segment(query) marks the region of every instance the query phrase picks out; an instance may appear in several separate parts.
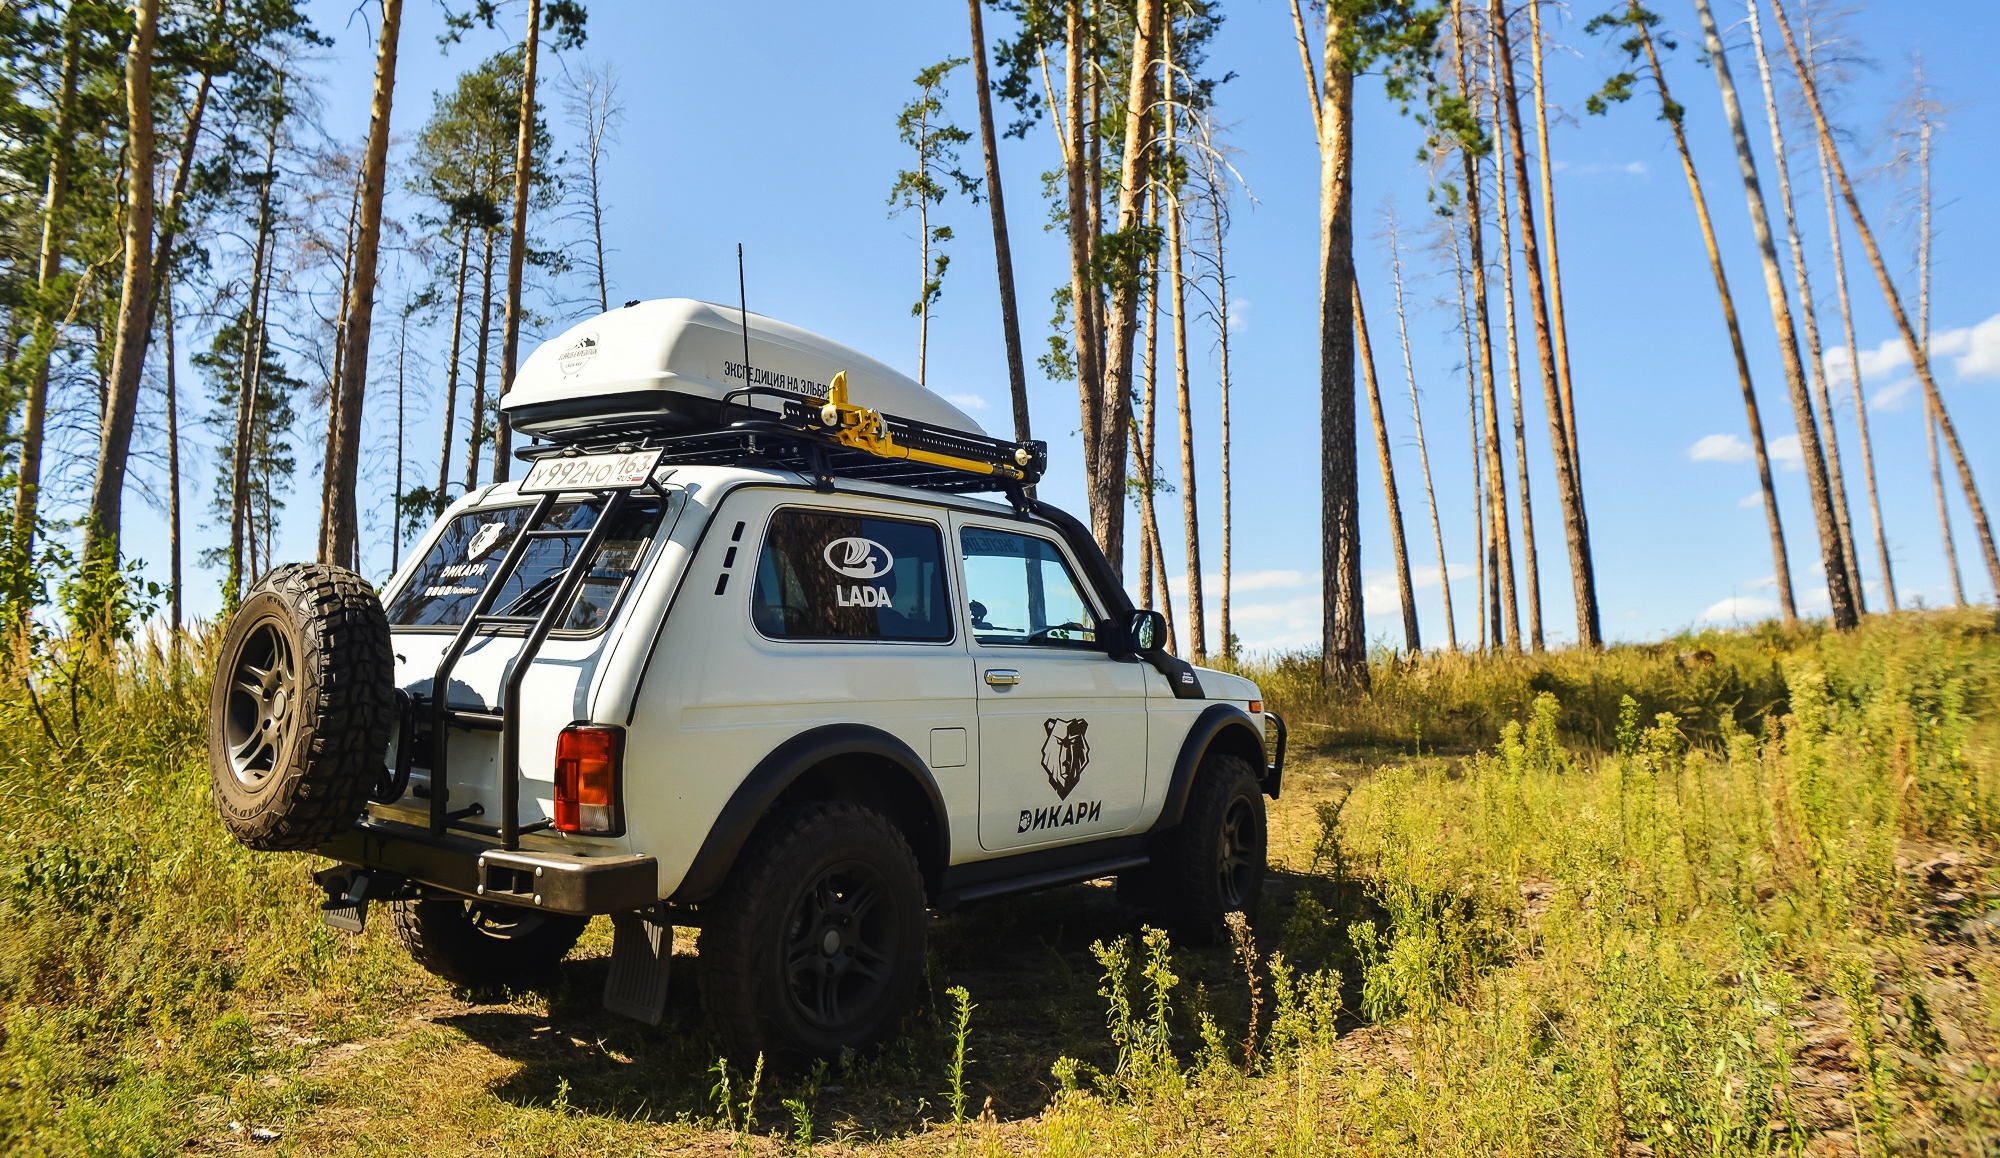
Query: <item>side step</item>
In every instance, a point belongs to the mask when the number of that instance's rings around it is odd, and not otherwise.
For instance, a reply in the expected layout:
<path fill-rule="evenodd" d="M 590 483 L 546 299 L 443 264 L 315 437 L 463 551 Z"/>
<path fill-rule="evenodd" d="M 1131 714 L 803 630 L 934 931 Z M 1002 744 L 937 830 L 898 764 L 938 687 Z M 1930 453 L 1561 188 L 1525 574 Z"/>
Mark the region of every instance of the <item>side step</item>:
<path fill-rule="evenodd" d="M 603 995 L 603 1006 L 607 1011 L 629 1017 L 651 1026 L 658 1026 L 664 1016 L 673 943 L 673 927 L 653 911 L 639 911 L 614 914 L 614 942 L 611 965 Z"/>

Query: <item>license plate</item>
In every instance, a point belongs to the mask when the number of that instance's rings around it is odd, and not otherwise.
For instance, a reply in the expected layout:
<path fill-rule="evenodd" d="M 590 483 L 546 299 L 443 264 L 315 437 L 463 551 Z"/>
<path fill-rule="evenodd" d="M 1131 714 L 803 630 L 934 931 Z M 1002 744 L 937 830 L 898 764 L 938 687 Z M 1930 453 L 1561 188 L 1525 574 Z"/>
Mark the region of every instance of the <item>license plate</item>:
<path fill-rule="evenodd" d="M 658 450 L 544 457 L 535 462 L 521 484 L 520 492 L 527 493 L 629 489 L 645 485 L 661 455 Z"/>

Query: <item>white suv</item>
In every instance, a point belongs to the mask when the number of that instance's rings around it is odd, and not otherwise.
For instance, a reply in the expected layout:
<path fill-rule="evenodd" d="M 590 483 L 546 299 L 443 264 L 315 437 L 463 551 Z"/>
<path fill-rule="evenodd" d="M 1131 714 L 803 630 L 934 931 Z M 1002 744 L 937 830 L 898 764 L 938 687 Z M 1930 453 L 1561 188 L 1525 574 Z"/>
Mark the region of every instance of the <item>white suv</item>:
<path fill-rule="evenodd" d="M 1008 504 L 953 493 L 994 482 L 830 441 L 814 421 L 880 415 L 846 403 L 837 377 L 828 403 L 821 394 L 676 435 L 564 417 L 523 480 L 484 488 L 452 506 L 380 595 L 340 568 L 294 564 L 265 577 L 235 617 L 218 663 L 209 738 L 216 802 L 231 831 L 253 847 L 315 851 L 339 863 L 321 873 L 328 923 L 358 931 L 370 900 L 388 901 L 404 942 L 432 972 L 467 986 L 526 980 L 562 958 L 591 914 L 611 914 L 616 928 L 606 1006 L 657 1024 L 663 1010 L 672 925 L 699 926 L 704 1005 L 729 1050 L 824 1055 L 876 1041 L 895 1028 L 921 975 L 927 915 L 981 899 L 1117 875 L 1122 895 L 1204 933 L 1230 911 L 1254 909 L 1266 863 L 1264 797 L 1278 794 L 1283 730 L 1247 679 L 1189 667 L 1164 651 L 1160 616 L 1133 608 L 1085 527 L 1026 495 L 1042 451 L 894 419 L 900 440 L 1023 470 L 1000 473 Z"/>

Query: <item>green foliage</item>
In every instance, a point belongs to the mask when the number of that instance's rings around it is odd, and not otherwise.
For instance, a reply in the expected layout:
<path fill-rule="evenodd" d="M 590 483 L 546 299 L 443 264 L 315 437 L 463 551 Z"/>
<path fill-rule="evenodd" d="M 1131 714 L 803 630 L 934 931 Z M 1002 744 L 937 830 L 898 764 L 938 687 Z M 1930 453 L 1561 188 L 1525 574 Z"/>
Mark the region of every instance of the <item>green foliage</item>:
<path fill-rule="evenodd" d="M 945 114 L 946 80 L 955 69 L 969 61 L 965 57 L 951 57 L 920 70 L 914 80 L 920 93 L 899 111 L 896 122 L 899 138 L 915 152 L 915 167 L 898 171 L 888 198 L 892 217 L 914 209 L 919 213 L 924 233 L 920 240 L 926 263 L 919 297 L 910 310 L 912 316 L 926 315 L 941 297 L 943 279 L 950 259 L 941 246 L 954 236 L 949 225 L 929 225 L 929 207 L 943 203 L 948 194 L 947 180 L 963 194 L 977 202 L 981 181 L 962 171 L 958 149 L 971 139 L 970 133 L 954 124 Z"/>

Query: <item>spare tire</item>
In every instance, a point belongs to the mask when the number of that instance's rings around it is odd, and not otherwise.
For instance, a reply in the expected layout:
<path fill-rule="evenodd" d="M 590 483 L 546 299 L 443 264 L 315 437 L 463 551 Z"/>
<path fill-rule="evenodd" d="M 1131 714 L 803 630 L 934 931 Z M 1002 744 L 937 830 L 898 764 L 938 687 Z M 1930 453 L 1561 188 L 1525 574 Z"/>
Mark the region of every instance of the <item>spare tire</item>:
<path fill-rule="evenodd" d="M 312 850 L 347 828 L 362 814 L 370 790 L 380 779 L 395 717 L 393 657 L 386 615 L 371 586 L 356 573 L 330 565 L 294 564 L 277 568 L 255 585 L 233 618 L 216 661 L 209 716 L 207 743 L 213 795 L 224 825 L 239 842 L 259 850 Z"/>

